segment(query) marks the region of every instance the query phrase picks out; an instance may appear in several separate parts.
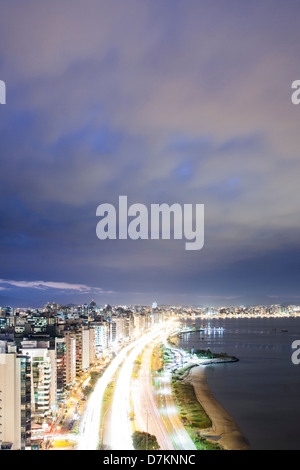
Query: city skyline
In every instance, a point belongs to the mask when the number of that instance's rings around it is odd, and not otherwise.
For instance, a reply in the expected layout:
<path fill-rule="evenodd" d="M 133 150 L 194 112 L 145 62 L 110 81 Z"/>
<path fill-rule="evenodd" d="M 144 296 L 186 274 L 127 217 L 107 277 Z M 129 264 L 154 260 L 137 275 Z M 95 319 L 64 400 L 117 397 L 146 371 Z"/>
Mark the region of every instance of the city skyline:
<path fill-rule="evenodd" d="M 54 303 L 40 310 L 0 308 L 0 370 L 1 420 L 0 449 L 27 450 L 57 449 L 82 450 L 147 450 L 149 445 L 140 443 L 141 433 L 150 431 L 156 450 L 250 450 L 250 443 L 230 416 L 212 397 L 208 389 L 193 380 L 194 374 L 206 374 L 206 366 L 221 369 L 232 363 L 241 363 L 235 352 L 239 344 L 252 351 L 255 344 L 259 352 L 255 369 L 255 378 L 260 384 L 257 369 L 262 362 L 270 368 L 269 360 L 262 356 L 262 349 L 272 350 L 270 334 L 277 336 L 276 351 L 284 346 L 283 360 L 285 373 L 276 375 L 276 384 L 283 374 L 285 380 L 288 363 L 292 363 L 292 367 L 299 364 L 299 340 L 294 340 L 300 313 L 300 307 L 292 306 L 285 308 L 274 304 L 270 309 L 265 307 L 205 309 L 189 308 L 133 306 L 99 308 L 94 301 L 90 305 L 62 307 Z M 228 337 L 245 335 L 244 327 L 253 332 L 255 343 L 229 341 L 228 346 L 235 354 L 224 352 L 223 343 Z M 286 408 L 276 410 L 285 418 L 285 426 L 279 426 L 284 437 L 293 423 L 286 415 Z M 261 440 L 254 438 L 254 444 L 262 447 Z M 286 339 L 290 342 L 293 337 L 292 347 L 286 348 Z M 182 385 L 179 399 L 176 383 Z M 271 439 L 272 448 L 277 448 L 276 439 Z M 266 336 L 267 344 L 261 344 L 262 335 Z M 247 407 L 252 404 L 245 393 Z M 280 386 L 280 405 L 282 402 L 282 386 Z M 194 412 L 187 415 L 183 407 Z M 287 325 L 295 331 L 290 334 Z M 248 364 L 242 359 L 242 368 Z M 191 394 L 193 388 L 198 395 Z M 295 440 L 293 446 L 300 444 Z M 216 420 L 217 428 L 212 425 Z M 209 424 L 211 432 L 207 432 Z"/>
<path fill-rule="evenodd" d="M 83 1 L 73 0 L 71 10 L 68 2 L 55 0 L 42 5 L 36 0 L 4 3 L 0 0 L 0 79 L 6 83 L 6 104 L 0 106 L 0 143 L 1 161 L 0 184 L 0 306 L 42 306 L 48 301 L 83 303 L 94 298 L 98 304 L 117 304 L 210 305 L 296 304 L 300 302 L 299 245 L 300 209 L 297 193 L 299 169 L 299 108 L 291 103 L 292 83 L 299 78 L 300 33 L 297 19 L 298 1 L 263 1 L 241 2 L 234 0 L 224 2 L 192 1 L 187 4 L 176 0 L 160 2 L 134 0 L 90 1 L 88 7 Z M 129 204 L 205 204 L 204 247 L 196 253 L 182 250 L 182 240 L 98 240 L 96 209 L 101 204 L 116 204 L 120 195 L 127 195 Z"/>

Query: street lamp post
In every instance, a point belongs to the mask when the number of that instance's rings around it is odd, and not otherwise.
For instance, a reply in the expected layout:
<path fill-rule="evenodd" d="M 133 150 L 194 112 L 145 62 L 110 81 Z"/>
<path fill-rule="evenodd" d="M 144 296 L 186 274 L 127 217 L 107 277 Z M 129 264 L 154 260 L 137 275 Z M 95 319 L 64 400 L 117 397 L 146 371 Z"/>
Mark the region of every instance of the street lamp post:
<path fill-rule="evenodd" d="M 147 428 L 146 437 L 146 450 L 148 450 L 148 420 L 149 414 L 151 414 L 148 410 L 144 413 L 147 415 L 147 419 L 146 424 L 147 422 L 146 430 Z"/>

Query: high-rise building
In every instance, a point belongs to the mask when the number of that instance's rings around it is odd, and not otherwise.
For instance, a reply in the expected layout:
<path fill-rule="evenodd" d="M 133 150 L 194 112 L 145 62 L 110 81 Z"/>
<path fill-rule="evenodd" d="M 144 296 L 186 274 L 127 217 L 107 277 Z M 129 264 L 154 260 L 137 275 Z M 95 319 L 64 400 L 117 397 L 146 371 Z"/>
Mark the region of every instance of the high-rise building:
<path fill-rule="evenodd" d="M 71 384 L 75 379 L 76 377 L 76 339 L 73 335 L 72 331 L 64 331 L 64 337 L 66 348 L 65 364 L 66 384 L 67 385 Z"/>
<path fill-rule="evenodd" d="M 109 345 L 112 346 L 116 343 L 117 333 L 117 325 L 115 321 L 110 321 L 108 322 L 109 326 L 109 336 L 108 334 Z"/>
<path fill-rule="evenodd" d="M 16 353 L 16 348 L 8 344 L 4 345 L 2 341 L 2 346 L 0 352 L 0 440 L 1 448 L 10 448 L 16 450 L 24 450 L 30 448 L 31 438 L 31 366 L 29 358 Z"/>
<path fill-rule="evenodd" d="M 49 342 L 45 341 L 41 342 L 36 341 L 24 340 L 20 350 L 22 354 L 30 358 L 31 362 L 31 393 L 32 415 L 44 417 L 47 416 L 56 405 L 57 386 L 56 367 L 56 350 L 49 347 Z"/>
<path fill-rule="evenodd" d="M 89 328 L 89 365 L 90 365 L 94 362 L 95 358 L 95 332 L 94 328 Z"/>
<path fill-rule="evenodd" d="M 82 328 L 81 333 L 81 363 L 80 370 L 87 370 L 90 364 L 90 334 L 89 329 L 85 328 Z"/>
<path fill-rule="evenodd" d="M 56 365 L 57 373 L 56 372 L 57 379 L 57 400 L 61 396 L 64 391 L 66 384 L 66 361 L 67 357 L 66 350 L 67 349 L 66 344 L 65 338 L 57 338 L 56 336 L 55 340 L 56 360 L 57 367 Z"/>
<path fill-rule="evenodd" d="M 108 323 L 106 322 L 95 322 L 93 328 L 95 332 L 95 352 L 97 356 L 102 355 L 100 354 L 105 354 L 108 348 Z"/>
<path fill-rule="evenodd" d="M 93 361 L 95 353 L 94 350 L 94 334 L 87 325 L 83 325 L 79 323 L 70 323 L 67 327 L 63 332 L 64 336 L 69 338 L 73 338 L 75 341 L 76 351 L 75 355 L 76 363 L 76 374 L 80 374 L 84 370 L 88 368 Z M 72 360 L 71 356 L 69 359 Z"/>

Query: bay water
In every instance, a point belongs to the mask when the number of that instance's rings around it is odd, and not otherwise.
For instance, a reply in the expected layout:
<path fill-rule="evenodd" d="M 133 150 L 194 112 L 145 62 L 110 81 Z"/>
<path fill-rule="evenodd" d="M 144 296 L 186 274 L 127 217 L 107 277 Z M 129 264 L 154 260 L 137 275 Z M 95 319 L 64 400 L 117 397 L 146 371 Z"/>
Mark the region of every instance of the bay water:
<path fill-rule="evenodd" d="M 209 349 L 213 352 L 218 353 L 224 352 L 238 358 L 238 362 L 205 366 L 206 376 L 209 387 L 214 396 L 233 418 L 250 446 L 254 450 L 300 450 L 300 365 L 295 365 L 292 361 L 292 355 L 295 351 L 292 347 L 293 341 L 300 340 L 300 318 L 288 317 L 260 318 L 192 319 L 182 320 L 183 326 L 190 326 L 195 323 L 197 327 L 211 328 L 204 332 L 194 332 L 183 335 L 179 341 L 179 346 L 188 349 Z M 224 331 L 213 331 L 214 328 L 224 328 Z"/>

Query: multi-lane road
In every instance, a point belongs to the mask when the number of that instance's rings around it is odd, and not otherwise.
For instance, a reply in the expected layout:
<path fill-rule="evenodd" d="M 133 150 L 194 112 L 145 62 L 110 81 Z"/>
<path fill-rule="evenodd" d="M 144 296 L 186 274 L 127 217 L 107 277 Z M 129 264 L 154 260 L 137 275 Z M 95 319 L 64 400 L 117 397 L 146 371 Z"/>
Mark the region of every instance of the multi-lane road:
<path fill-rule="evenodd" d="M 177 415 L 171 392 L 170 378 L 166 377 L 157 388 L 153 387 L 151 372 L 151 359 L 154 346 L 165 339 L 174 328 L 174 324 L 169 323 L 155 327 L 127 346 L 123 348 L 110 364 L 98 382 L 88 402 L 80 424 L 80 434 L 78 449 L 97 449 L 99 442 L 99 436 L 102 402 L 106 388 L 118 370 L 112 402 L 110 411 L 105 418 L 103 440 L 102 445 L 112 450 L 133 450 L 132 437 L 134 429 L 147 432 L 155 435 L 162 450 L 185 450 L 196 449 L 193 443 Z M 134 380 L 132 375 L 135 361 L 143 353 L 138 378 Z"/>
<path fill-rule="evenodd" d="M 132 383 L 132 401 L 136 428 L 140 431 L 148 432 L 151 434 L 156 436 L 160 448 L 166 450 L 173 450 L 174 446 L 163 419 L 163 417 L 159 403 L 159 397 L 156 390 L 153 387 L 151 368 L 151 362 L 153 350 L 155 346 L 154 341 L 153 343 L 148 344 L 144 350 L 138 376 Z"/>

